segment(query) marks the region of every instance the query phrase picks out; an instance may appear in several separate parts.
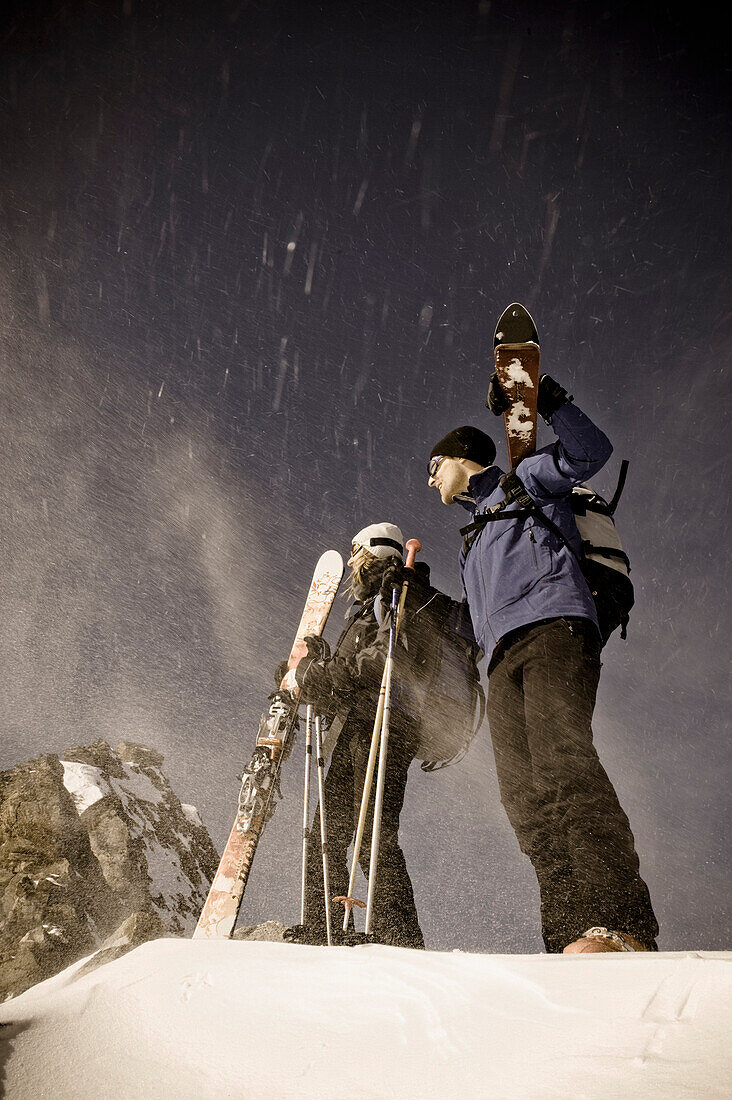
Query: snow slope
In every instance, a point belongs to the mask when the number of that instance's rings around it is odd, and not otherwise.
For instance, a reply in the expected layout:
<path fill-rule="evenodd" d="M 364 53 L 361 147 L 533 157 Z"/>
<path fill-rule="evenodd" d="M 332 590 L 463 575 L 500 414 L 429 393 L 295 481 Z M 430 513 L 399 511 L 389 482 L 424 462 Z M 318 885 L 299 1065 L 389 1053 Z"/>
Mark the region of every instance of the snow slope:
<path fill-rule="evenodd" d="M 730 1079 L 730 952 L 576 956 L 498 956 L 410 951 L 380 946 L 330 949 L 260 942 L 170 940 L 155 941 L 81 978 L 80 963 L 0 1007 L 5 1047 L 2 1064 L 8 1096 L 20 1100 L 34 1098 L 210 1098 L 357 1100 L 476 1097 L 507 1098 L 691 1098 L 727 1096 Z"/>

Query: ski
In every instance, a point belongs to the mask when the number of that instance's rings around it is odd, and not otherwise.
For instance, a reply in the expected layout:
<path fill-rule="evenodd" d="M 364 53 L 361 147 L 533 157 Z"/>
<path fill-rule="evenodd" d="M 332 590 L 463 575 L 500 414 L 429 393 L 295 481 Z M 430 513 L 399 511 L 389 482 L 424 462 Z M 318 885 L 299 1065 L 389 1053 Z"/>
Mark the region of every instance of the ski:
<path fill-rule="evenodd" d="M 515 469 L 519 462 L 536 449 L 537 415 L 537 398 L 540 367 L 540 351 L 538 334 L 532 317 L 521 303 L 513 303 L 504 310 L 499 319 L 494 336 L 494 359 L 499 382 L 511 402 L 510 408 L 504 414 L 508 450 L 511 469 Z"/>
<path fill-rule="evenodd" d="M 274 810 L 279 792 L 279 776 L 281 764 L 291 750 L 297 719 L 297 694 L 281 689 L 272 696 L 268 713 L 262 716 L 253 754 L 243 773 L 236 818 L 194 933 L 193 938 L 230 938 L 234 929 L 259 839 Z M 295 667 L 306 652 L 305 636 L 322 634 L 343 574 L 343 561 L 338 551 L 330 550 L 322 555 L 316 565 L 309 592 L 288 660 L 288 669 Z"/>

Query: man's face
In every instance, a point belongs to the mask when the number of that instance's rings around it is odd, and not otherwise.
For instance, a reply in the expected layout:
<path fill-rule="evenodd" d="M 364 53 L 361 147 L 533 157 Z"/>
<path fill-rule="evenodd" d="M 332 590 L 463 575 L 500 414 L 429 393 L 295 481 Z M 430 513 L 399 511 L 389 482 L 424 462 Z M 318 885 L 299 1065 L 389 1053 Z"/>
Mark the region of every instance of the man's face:
<path fill-rule="evenodd" d="M 466 491 L 468 487 L 469 473 L 460 459 L 440 456 L 430 462 L 428 486 L 436 488 L 440 494 L 442 502 L 446 505 L 452 504 L 455 496 Z"/>

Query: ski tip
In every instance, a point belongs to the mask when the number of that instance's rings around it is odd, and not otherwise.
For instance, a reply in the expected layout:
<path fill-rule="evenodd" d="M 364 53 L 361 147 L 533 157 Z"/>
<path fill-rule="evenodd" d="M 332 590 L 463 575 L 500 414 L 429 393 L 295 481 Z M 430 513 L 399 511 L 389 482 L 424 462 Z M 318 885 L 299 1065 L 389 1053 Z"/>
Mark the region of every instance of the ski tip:
<path fill-rule="evenodd" d="M 494 345 L 532 342 L 539 343 L 538 334 L 533 319 L 525 306 L 518 302 L 512 302 L 502 313 L 497 324 L 494 336 Z"/>
<path fill-rule="evenodd" d="M 344 569 L 344 563 L 341 554 L 335 550 L 328 550 L 322 554 L 317 563 L 316 568 L 318 572 L 325 572 L 334 573 L 342 576 Z"/>

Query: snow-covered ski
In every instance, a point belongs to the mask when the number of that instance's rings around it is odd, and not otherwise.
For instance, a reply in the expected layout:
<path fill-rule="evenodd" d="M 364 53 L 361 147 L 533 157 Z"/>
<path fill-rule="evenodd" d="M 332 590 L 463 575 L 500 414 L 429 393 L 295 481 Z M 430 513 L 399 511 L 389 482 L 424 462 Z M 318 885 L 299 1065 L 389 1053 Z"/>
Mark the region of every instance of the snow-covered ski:
<path fill-rule="evenodd" d="M 274 811 L 280 766 L 291 746 L 297 714 L 297 694 L 282 689 L 273 696 L 268 714 L 262 716 L 253 755 L 243 774 L 236 818 L 194 933 L 194 938 L 229 938 L 234 929 L 257 845 L 265 825 Z M 305 636 L 322 634 L 343 574 L 343 561 L 338 551 L 330 550 L 322 555 L 316 565 L 307 599 L 288 660 L 288 669 L 295 667 L 306 652 Z"/>
<path fill-rule="evenodd" d="M 511 402 L 504 416 L 510 465 L 514 470 L 520 461 L 535 450 L 537 426 L 537 402 L 540 361 L 539 339 L 534 322 L 527 310 L 519 303 L 512 303 L 504 311 L 499 319 L 494 336 L 494 356 L 496 370 L 501 387 Z"/>

